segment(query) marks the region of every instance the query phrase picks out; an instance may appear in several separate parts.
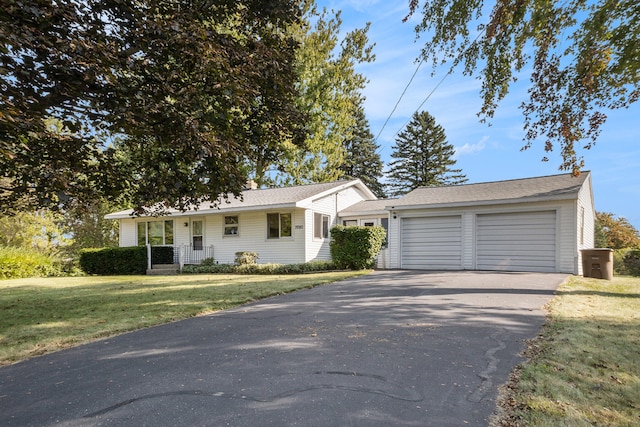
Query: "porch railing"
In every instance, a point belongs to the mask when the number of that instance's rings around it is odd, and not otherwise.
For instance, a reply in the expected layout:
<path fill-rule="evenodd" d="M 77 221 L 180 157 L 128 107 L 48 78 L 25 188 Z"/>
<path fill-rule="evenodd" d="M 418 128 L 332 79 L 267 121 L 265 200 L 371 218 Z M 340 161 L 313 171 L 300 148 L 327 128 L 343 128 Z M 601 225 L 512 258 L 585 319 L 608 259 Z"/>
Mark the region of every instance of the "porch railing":
<path fill-rule="evenodd" d="M 185 265 L 199 265 L 203 259 L 214 257 L 214 246 L 204 246 L 183 245 L 174 247 L 174 261 L 179 264 L 181 269 Z"/>

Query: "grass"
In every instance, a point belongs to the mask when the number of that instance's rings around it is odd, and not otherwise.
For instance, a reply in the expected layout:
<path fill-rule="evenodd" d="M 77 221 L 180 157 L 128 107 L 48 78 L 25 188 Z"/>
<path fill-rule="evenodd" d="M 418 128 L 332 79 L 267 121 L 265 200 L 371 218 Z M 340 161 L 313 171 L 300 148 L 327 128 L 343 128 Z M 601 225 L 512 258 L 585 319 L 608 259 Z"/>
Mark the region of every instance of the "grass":
<path fill-rule="evenodd" d="M 574 277 L 560 287 L 556 296 L 549 306 L 549 316 L 540 336 L 528 343 L 525 355 L 529 360 L 513 372 L 511 381 L 503 388 L 498 404 L 501 413 L 491 424 L 499 426 L 640 426 L 640 278 L 616 277 L 611 281 Z"/>
<path fill-rule="evenodd" d="M 53 351 L 125 332 L 233 307 L 255 300 L 340 280 L 365 273 L 361 272 L 328 272 L 314 274 L 274 276 L 222 275 L 135 276 L 36 278 L 0 281 L 0 366 L 5 365 Z"/>

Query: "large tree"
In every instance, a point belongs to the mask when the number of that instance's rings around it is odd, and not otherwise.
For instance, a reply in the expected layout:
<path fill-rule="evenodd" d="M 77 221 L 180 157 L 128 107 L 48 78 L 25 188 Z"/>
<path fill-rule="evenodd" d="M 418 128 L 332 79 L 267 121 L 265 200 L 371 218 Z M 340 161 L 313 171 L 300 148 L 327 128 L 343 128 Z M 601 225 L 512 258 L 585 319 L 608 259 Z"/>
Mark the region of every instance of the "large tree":
<path fill-rule="evenodd" d="M 0 123 L 0 205 L 4 211 L 19 204 L 57 207 L 73 199 L 89 199 L 96 195 L 115 195 L 124 190 L 131 192 L 138 211 L 144 206 L 184 208 L 188 203 L 217 200 L 219 194 L 239 193 L 245 184 L 244 156 L 257 146 L 270 157 L 282 152 L 279 140 L 295 145 L 303 141 L 303 118 L 295 101 L 297 74 L 294 62 L 297 43 L 286 31 L 300 18 L 300 7 L 296 0 L 274 1 L 143 0 L 134 2 L 104 1 L 0 0 Z M 130 156 L 129 161 L 122 162 L 103 134 L 120 137 Z M 58 119 L 64 128 L 55 132 L 47 127 L 46 118 Z M 252 137 L 258 127 L 264 138 Z M 260 125 L 248 126 L 253 119 Z"/>
<path fill-rule="evenodd" d="M 518 76 L 528 73 L 530 80 L 529 99 L 524 101 L 521 107 L 524 114 L 525 148 L 542 141 L 547 152 L 560 148 L 562 159 L 560 168 L 578 174 L 584 163 L 580 148 L 589 149 L 597 140 L 608 110 L 627 107 L 640 97 L 640 4 L 635 0 L 570 0 L 562 2 L 542 1 L 496 0 L 487 19 L 483 16 L 489 9 L 483 0 L 409 0 L 410 15 L 422 10 L 422 18 L 416 26 L 417 34 L 428 34 L 422 53 L 423 58 L 437 66 L 450 60 L 463 66 L 465 74 L 473 75 L 477 70 L 482 81 L 481 93 L 483 104 L 480 113 L 485 119 L 492 117 L 496 108 Z"/>
<path fill-rule="evenodd" d="M 366 78 L 355 70 L 356 65 L 375 60 L 367 35 L 369 24 L 341 35 L 342 20 L 339 12 L 329 12 L 325 9 L 318 11 L 312 0 L 303 0 L 304 18 L 301 23 L 292 25 L 289 31 L 301 45 L 296 54 L 295 66 L 299 79 L 297 83 L 298 94 L 297 101 L 299 109 L 307 115 L 306 128 L 307 136 L 302 146 L 288 145 L 288 152 L 275 165 L 280 172 L 279 184 L 301 184 L 311 182 L 333 181 L 341 177 L 342 172 L 340 166 L 345 158 L 345 149 L 342 142 L 351 137 L 350 133 L 356 121 L 357 110 L 361 103 L 361 91 L 367 83 Z"/>
<path fill-rule="evenodd" d="M 340 167 L 345 178 L 357 178 L 364 182 L 372 192 L 381 198 L 385 197 L 384 187 L 380 180 L 383 176 L 383 163 L 378 151 L 380 147 L 376 143 L 372 134 L 362 106 L 357 109 L 355 116 L 356 120 L 350 131 L 351 138 L 346 139 L 343 144 L 346 153 L 344 161 Z"/>
<path fill-rule="evenodd" d="M 461 184 L 467 181 L 466 175 L 462 174 L 460 169 L 451 169 L 457 163 L 454 158 L 455 150 L 452 144 L 447 142 L 444 128 L 437 124 L 435 120 L 427 111 L 422 112 L 416 112 L 404 130 L 397 135 L 391 156 L 394 160 L 389 163 L 389 169 L 387 174 L 389 193 L 394 196 L 400 196 L 420 186 L 436 186 Z"/>
<path fill-rule="evenodd" d="M 613 213 L 603 212 L 596 212 L 595 233 L 595 246 L 598 247 L 615 249 L 636 248 L 640 248 L 640 236 L 637 229 L 623 217 L 616 217 Z"/>

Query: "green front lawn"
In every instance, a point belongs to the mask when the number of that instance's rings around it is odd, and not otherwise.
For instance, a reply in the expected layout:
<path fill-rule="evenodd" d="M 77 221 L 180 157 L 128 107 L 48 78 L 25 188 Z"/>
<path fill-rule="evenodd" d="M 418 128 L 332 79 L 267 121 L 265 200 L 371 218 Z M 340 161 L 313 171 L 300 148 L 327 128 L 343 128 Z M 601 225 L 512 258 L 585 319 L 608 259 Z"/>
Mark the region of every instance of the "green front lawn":
<path fill-rule="evenodd" d="M 361 272 L 333 272 L 283 276 L 217 275 L 135 276 L 37 278 L 9 280 L 0 281 L 0 365 L 6 365 L 28 358 L 100 338 L 228 308 L 255 300 L 336 281 L 367 273 Z"/>
<path fill-rule="evenodd" d="M 513 373 L 511 382 L 504 388 L 499 404 L 502 414 L 494 421 L 494 425 L 514 427 L 519 426 L 640 426 L 640 278 L 616 277 L 611 281 L 575 277 L 559 288 L 557 297 L 549 304 L 549 318 L 538 339 L 529 342 L 525 355 L 529 360 Z"/>

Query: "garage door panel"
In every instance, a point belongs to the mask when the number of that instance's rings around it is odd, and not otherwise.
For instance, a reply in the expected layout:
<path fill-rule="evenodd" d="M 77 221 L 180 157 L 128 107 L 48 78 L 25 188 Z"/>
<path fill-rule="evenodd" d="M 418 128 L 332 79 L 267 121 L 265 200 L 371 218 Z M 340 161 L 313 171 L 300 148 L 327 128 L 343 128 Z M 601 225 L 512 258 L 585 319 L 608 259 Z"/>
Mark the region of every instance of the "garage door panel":
<path fill-rule="evenodd" d="M 545 211 L 543 212 L 536 212 L 478 215 L 476 223 L 476 268 L 482 270 L 500 270 L 555 272 L 556 252 L 555 244 L 556 236 L 556 225 L 555 211 Z"/>
<path fill-rule="evenodd" d="M 435 217 L 403 218 L 402 223 L 401 264 L 402 268 L 413 269 L 447 269 L 456 270 L 461 268 L 461 216 L 447 216 L 445 217 Z"/>

